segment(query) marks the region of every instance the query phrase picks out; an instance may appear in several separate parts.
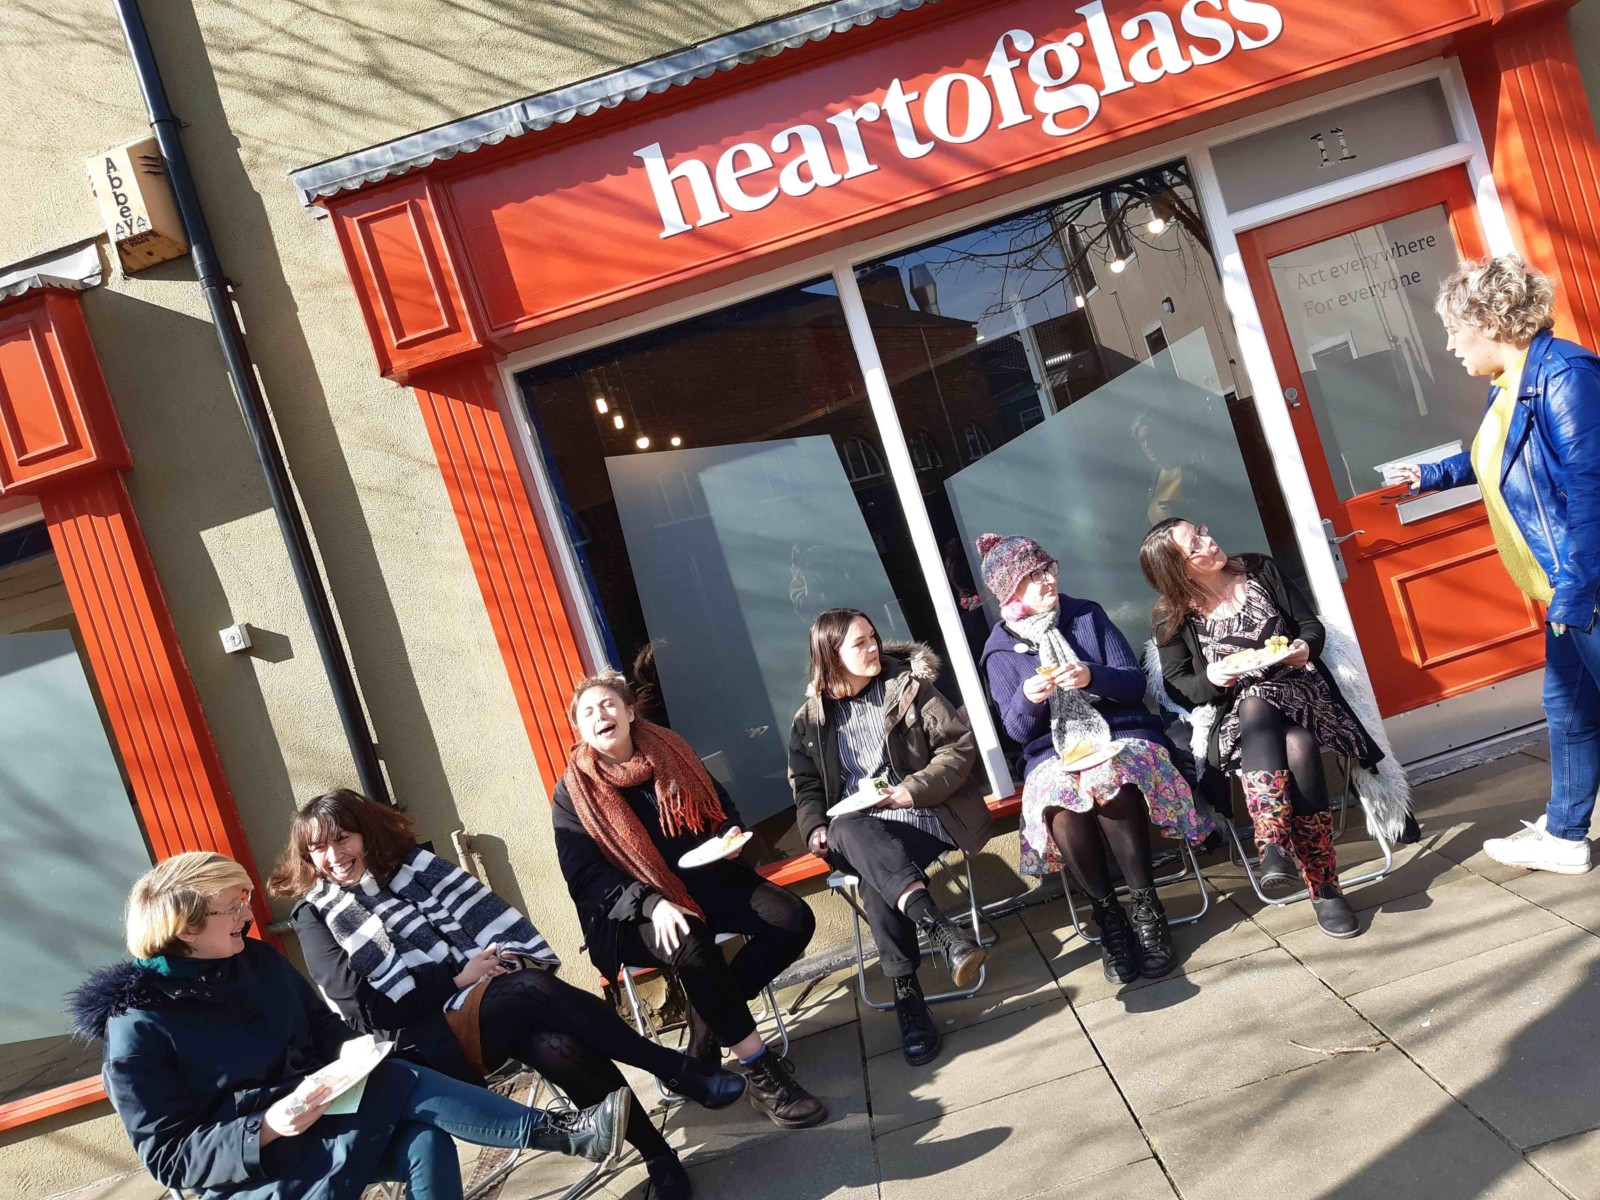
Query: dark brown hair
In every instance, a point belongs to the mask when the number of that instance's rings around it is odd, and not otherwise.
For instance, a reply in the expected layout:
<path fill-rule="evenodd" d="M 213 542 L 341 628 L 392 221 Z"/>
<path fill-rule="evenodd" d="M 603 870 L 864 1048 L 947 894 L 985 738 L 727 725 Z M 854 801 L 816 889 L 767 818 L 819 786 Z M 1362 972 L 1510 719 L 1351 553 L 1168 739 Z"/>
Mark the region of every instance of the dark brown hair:
<path fill-rule="evenodd" d="M 374 801 L 353 790 L 341 788 L 316 796 L 305 804 L 292 818 L 288 841 L 268 881 L 267 891 L 278 898 L 297 898 L 309 892 L 320 878 L 310 859 L 310 847 L 334 840 L 340 831 L 359 834 L 363 840 L 367 867 L 378 879 L 388 879 L 417 842 L 411 821 L 398 810 Z"/>
<path fill-rule="evenodd" d="M 569 723 L 576 729 L 577 725 L 576 714 L 579 701 L 586 692 L 597 687 L 608 689 L 618 696 L 627 707 L 637 709 L 638 703 L 634 690 L 620 672 L 613 670 L 605 670 L 581 680 L 576 684 L 571 694 L 567 708 Z"/>
<path fill-rule="evenodd" d="M 1152 527 L 1141 543 L 1139 559 L 1143 574 L 1158 596 L 1152 616 L 1155 639 L 1162 644 L 1172 642 L 1185 618 L 1203 608 L 1207 595 L 1189 573 L 1187 555 L 1177 544 L 1171 533 L 1180 524 L 1196 525 L 1186 517 L 1163 519 Z M 1245 574 L 1248 568 L 1242 558 L 1236 555 L 1228 557 L 1224 570 L 1231 574 Z"/>
<path fill-rule="evenodd" d="M 830 698 L 835 698 L 847 692 L 844 669 L 840 660 L 839 651 L 852 624 L 859 618 L 867 622 L 882 651 L 882 639 L 870 617 L 862 611 L 852 608 L 834 608 L 823 611 L 815 618 L 810 628 L 810 663 L 807 683 L 808 691 Z"/>

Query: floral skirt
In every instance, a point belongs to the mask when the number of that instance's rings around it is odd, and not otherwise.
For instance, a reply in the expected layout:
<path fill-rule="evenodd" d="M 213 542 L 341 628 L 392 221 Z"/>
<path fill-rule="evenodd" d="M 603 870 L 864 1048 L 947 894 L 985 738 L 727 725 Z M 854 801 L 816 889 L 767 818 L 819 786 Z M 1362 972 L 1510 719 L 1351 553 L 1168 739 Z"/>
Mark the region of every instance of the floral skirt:
<path fill-rule="evenodd" d="M 1197 810 L 1191 790 L 1162 745 L 1140 738 L 1126 738 L 1123 747 L 1111 760 L 1081 772 L 1066 771 L 1056 756 L 1038 765 L 1026 780 L 1022 798 L 1020 873 L 1037 877 L 1058 872 L 1065 865 L 1047 827 L 1049 814 L 1056 809 L 1084 812 L 1112 800 L 1125 785 L 1133 785 L 1143 794 L 1151 819 L 1167 837 L 1200 843 L 1215 830 L 1209 816 Z"/>

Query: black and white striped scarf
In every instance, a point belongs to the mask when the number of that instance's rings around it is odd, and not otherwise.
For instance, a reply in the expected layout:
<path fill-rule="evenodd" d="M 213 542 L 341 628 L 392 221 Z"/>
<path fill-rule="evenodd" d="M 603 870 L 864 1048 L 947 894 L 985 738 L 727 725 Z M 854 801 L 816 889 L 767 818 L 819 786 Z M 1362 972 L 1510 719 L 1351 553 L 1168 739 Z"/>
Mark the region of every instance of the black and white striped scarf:
<path fill-rule="evenodd" d="M 503 952 L 520 955 L 546 967 L 560 966 L 560 959 L 528 919 L 459 867 L 418 846 L 412 850 L 385 887 L 369 873 L 347 888 L 322 878 L 305 898 L 319 913 L 349 959 L 351 968 L 392 1001 L 401 999 L 415 988 L 412 969 L 429 964 L 444 964 L 459 970 L 471 956 L 495 943 Z M 462 989 L 445 1007 L 456 1008 L 470 989 Z"/>

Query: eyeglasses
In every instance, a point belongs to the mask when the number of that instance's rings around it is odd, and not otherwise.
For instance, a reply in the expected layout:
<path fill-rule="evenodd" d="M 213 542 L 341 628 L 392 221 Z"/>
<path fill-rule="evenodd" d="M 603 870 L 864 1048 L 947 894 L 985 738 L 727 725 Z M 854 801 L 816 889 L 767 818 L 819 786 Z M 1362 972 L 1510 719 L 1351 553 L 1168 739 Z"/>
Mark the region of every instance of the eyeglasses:
<path fill-rule="evenodd" d="M 1037 584 L 1058 579 L 1060 572 L 1059 564 L 1054 562 L 1030 573 L 1024 578 L 1028 582 Z"/>
<path fill-rule="evenodd" d="M 1195 527 L 1195 535 L 1191 543 L 1185 550 L 1186 556 L 1192 558 L 1200 553 L 1210 544 L 1214 544 L 1207 526 L 1203 525 Z"/>
<path fill-rule="evenodd" d="M 222 910 L 207 910 L 206 916 L 214 916 L 227 917 L 235 919 L 252 915 L 251 902 L 251 894 L 247 893 L 242 900 L 230 908 Z"/>

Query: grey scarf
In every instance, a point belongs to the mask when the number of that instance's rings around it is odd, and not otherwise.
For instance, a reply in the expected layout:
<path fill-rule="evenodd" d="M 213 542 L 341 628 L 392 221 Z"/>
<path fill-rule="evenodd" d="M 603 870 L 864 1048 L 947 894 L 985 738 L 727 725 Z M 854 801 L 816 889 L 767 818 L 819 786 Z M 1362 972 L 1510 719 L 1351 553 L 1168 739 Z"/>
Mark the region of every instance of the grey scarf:
<path fill-rule="evenodd" d="M 1084 690 L 1058 687 L 1049 696 L 1052 742 L 1057 755 L 1087 740 L 1098 748 L 1109 744 L 1111 737 L 1109 727 L 1104 717 L 1092 704 Z M 1006 627 L 1018 636 L 1038 646 L 1042 666 L 1073 666 L 1081 661 L 1058 626 L 1059 606 L 1049 611 L 1006 622 Z"/>

